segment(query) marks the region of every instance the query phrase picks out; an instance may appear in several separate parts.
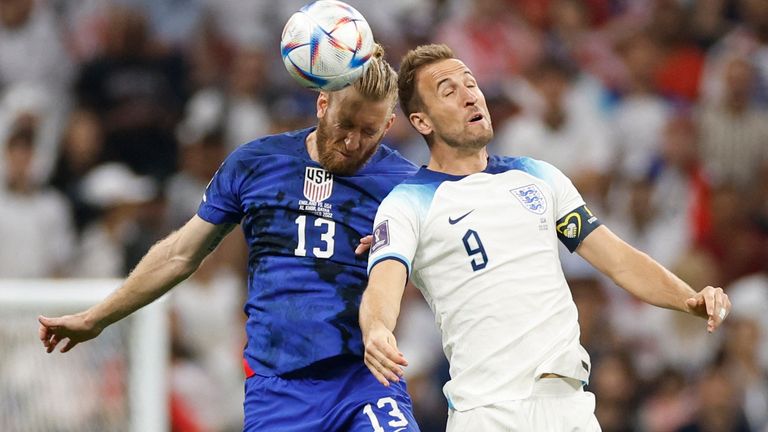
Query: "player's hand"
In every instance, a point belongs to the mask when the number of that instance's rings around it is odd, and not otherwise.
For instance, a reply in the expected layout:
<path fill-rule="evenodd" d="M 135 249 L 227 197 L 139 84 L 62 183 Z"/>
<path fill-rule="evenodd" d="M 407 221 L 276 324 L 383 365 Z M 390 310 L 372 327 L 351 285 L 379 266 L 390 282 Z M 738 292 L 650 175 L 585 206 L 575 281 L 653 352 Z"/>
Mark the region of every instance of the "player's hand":
<path fill-rule="evenodd" d="M 372 242 L 373 236 L 371 235 L 367 235 L 359 240 L 359 243 L 355 250 L 355 254 L 357 255 L 361 255 L 365 253 L 370 249 Z"/>
<path fill-rule="evenodd" d="M 692 297 L 686 300 L 686 305 L 689 309 L 690 313 L 707 319 L 707 331 L 711 333 L 715 331 L 722 323 L 726 317 L 730 314 L 732 306 L 728 297 L 720 287 L 708 286 Z"/>
<path fill-rule="evenodd" d="M 69 315 L 53 318 L 49 318 L 41 315 L 37 318 L 40 324 L 39 329 L 39 337 L 43 345 L 46 349 L 47 353 L 53 352 L 59 343 L 66 339 L 68 339 L 59 352 L 65 353 L 70 350 L 79 343 L 92 339 L 99 335 L 103 329 L 91 323 L 86 319 L 85 312 L 73 315 Z"/>
<path fill-rule="evenodd" d="M 364 362 L 376 379 L 385 386 L 389 386 L 389 382 L 398 382 L 403 375 L 403 367 L 409 365 L 401 352 L 398 350 L 396 340 L 392 332 L 382 325 L 379 325 L 369 331 L 365 338 L 364 343 L 365 347 Z"/>

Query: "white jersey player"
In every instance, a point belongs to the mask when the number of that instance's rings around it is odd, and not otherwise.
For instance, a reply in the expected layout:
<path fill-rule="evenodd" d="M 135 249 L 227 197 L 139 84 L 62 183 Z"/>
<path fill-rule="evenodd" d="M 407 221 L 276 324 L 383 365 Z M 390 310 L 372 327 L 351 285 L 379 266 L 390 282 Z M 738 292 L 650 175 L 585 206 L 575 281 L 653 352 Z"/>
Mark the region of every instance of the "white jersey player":
<path fill-rule="evenodd" d="M 517 431 L 601 430 L 594 416 L 594 396 L 582 389 L 590 374 L 589 356 L 580 344 L 577 312 L 558 259 L 558 239 L 628 291 L 650 303 L 708 318 L 708 331 L 714 331 L 731 309 L 729 300 L 720 288 L 707 287 L 698 293 L 647 256 L 618 239 L 592 215 L 572 183 L 554 166 L 529 158 L 487 157 L 486 146 L 494 135 L 484 98 L 468 68 L 445 45 L 428 45 L 408 52 L 399 71 L 399 90 L 402 107 L 414 128 L 424 136 L 432 155 L 428 166 L 394 189 L 382 203 L 376 216 L 369 263 L 370 280 L 361 305 L 360 317 L 368 367 L 383 385 L 399 380 L 405 361 L 392 334 L 406 281 L 410 277 L 431 306 L 442 334 L 444 351 L 450 363 L 451 380 L 443 388 L 450 407 L 448 430 Z"/>

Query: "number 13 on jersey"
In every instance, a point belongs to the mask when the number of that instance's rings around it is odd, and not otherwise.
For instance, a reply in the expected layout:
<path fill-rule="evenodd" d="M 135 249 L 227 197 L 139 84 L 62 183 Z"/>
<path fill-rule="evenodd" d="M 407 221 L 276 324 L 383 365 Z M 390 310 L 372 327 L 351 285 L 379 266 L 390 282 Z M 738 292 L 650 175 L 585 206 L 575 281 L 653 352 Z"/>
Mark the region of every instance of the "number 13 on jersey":
<path fill-rule="evenodd" d="M 323 243 L 322 247 L 316 247 L 312 248 L 312 254 L 318 258 L 330 258 L 334 253 L 335 221 L 329 219 L 315 218 L 313 225 L 321 231 L 319 235 L 320 239 Z M 298 243 L 294 253 L 297 256 L 307 256 L 306 244 L 307 232 L 307 215 L 300 215 L 294 220 L 298 231 L 297 233 Z M 309 230 L 313 232 L 316 230 Z"/>

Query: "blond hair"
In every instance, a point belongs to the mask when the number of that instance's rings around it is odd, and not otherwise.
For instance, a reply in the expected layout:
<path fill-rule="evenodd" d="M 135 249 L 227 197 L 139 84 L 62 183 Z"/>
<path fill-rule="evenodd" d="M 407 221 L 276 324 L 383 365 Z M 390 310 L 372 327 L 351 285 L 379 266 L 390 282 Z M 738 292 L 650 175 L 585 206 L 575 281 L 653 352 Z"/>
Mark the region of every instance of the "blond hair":
<path fill-rule="evenodd" d="M 393 108 L 397 100 L 397 74 L 388 62 L 384 58 L 384 49 L 380 44 L 376 43 L 370 60 L 362 76 L 351 85 L 364 97 L 373 100 L 383 100 L 387 98 L 392 98 Z"/>
<path fill-rule="evenodd" d="M 431 44 L 429 45 L 422 45 L 407 52 L 401 62 L 398 77 L 398 90 L 401 107 L 406 117 L 422 108 L 422 102 L 417 92 L 415 78 L 419 69 L 436 62 L 443 60 L 455 58 L 453 51 L 447 45 L 441 44 Z"/>

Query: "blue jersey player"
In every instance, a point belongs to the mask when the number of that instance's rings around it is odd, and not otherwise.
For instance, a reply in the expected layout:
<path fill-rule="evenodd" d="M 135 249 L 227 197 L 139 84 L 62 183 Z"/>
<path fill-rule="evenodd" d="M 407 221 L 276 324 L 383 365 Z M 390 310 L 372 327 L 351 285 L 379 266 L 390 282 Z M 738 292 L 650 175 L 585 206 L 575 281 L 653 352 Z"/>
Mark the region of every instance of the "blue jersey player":
<path fill-rule="evenodd" d="M 392 124 L 397 96 L 396 76 L 379 48 L 362 78 L 345 89 L 332 93 L 320 92 L 317 101 L 317 127 L 265 137 L 241 146 L 226 159 L 208 186 L 196 217 L 153 247 L 119 289 L 101 303 L 81 313 L 55 318 L 40 317 L 40 338 L 49 353 L 65 338 L 61 352 L 66 352 L 80 342 L 96 337 L 105 327 L 154 300 L 194 272 L 205 257 L 238 223 L 242 226 L 249 249 L 248 299 L 246 305 L 248 341 L 243 354 L 246 373 L 244 431 L 418 431 L 404 381 L 381 387 L 362 362 L 363 348 L 358 321 L 358 307 L 367 279 L 365 258 L 354 254 L 360 238 L 369 233 L 379 204 L 392 188 L 415 171 L 415 167 L 392 150 L 378 144 Z"/>

